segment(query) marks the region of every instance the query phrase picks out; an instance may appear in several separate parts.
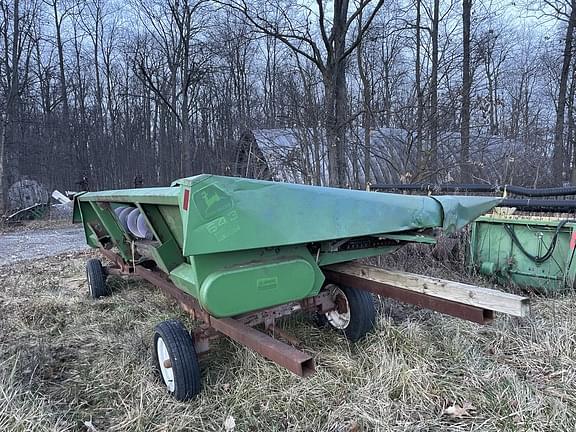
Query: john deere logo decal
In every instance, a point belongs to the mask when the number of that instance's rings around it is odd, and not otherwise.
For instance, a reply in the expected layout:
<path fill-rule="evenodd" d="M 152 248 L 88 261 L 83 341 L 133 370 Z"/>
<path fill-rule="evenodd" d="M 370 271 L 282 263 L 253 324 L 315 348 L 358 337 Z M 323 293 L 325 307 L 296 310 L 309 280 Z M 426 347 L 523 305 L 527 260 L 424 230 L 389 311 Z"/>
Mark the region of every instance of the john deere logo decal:
<path fill-rule="evenodd" d="M 194 194 L 194 203 L 202 217 L 206 219 L 211 219 L 229 210 L 233 207 L 231 198 L 217 187 L 213 185 L 209 185 Z"/>

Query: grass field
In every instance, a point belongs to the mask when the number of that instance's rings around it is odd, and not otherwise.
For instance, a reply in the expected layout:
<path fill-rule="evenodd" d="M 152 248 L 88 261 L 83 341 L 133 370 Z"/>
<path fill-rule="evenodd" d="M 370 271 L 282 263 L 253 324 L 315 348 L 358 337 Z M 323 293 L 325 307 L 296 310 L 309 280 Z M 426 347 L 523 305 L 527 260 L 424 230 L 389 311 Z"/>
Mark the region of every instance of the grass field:
<path fill-rule="evenodd" d="M 0 431 L 224 431 L 226 419 L 234 418 L 235 431 L 537 431 L 576 431 L 576 294 L 554 299 L 533 298 L 532 318 L 520 320 L 500 315 L 494 324 L 484 327 L 429 312 L 391 303 L 382 304 L 377 330 L 361 343 L 352 346 L 339 333 L 314 327 L 306 316 L 284 321 L 283 326 L 303 341 L 305 350 L 316 356 L 317 374 L 303 380 L 231 341 L 221 340 L 202 362 L 204 390 L 200 397 L 186 404 L 172 400 L 150 370 L 151 329 L 160 321 L 177 316 L 190 326 L 194 325 L 152 286 L 136 281 L 113 280 L 114 296 L 96 301 L 88 299 L 83 266 L 89 254 L 76 254 L 0 267 Z M 434 268 L 416 269 L 434 275 Z"/>

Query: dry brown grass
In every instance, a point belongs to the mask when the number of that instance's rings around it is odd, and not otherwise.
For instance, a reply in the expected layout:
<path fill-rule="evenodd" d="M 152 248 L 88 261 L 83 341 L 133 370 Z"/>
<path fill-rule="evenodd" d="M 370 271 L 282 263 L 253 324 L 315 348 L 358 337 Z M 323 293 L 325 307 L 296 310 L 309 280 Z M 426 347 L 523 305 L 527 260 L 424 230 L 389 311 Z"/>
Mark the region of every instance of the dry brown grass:
<path fill-rule="evenodd" d="M 575 431 L 576 419 L 576 324 L 574 314 L 576 295 L 552 299 L 534 298 L 532 318 L 524 320 L 501 317 L 491 326 L 483 327 L 428 312 L 400 306 L 382 308 L 377 330 L 362 342 L 352 346 L 338 333 L 316 328 L 304 317 L 285 321 L 284 326 L 303 341 L 306 349 L 317 358 L 317 374 L 302 380 L 233 342 L 222 340 L 202 363 L 204 388 L 202 395 L 189 403 L 179 403 L 167 396 L 162 385 L 151 375 L 150 360 L 151 331 L 158 321 L 177 316 L 192 327 L 192 323 L 151 286 L 135 281 L 114 280 L 115 294 L 96 302 L 87 298 L 83 269 L 87 254 L 76 254 L 0 268 L 0 431 L 62 431 L 87 430 L 84 422 L 91 421 L 96 431 L 143 431 L 224 430 L 224 420 L 231 415 L 236 421 L 236 431 L 372 431 Z M 462 419 L 442 413 L 452 404 L 473 406 Z"/>

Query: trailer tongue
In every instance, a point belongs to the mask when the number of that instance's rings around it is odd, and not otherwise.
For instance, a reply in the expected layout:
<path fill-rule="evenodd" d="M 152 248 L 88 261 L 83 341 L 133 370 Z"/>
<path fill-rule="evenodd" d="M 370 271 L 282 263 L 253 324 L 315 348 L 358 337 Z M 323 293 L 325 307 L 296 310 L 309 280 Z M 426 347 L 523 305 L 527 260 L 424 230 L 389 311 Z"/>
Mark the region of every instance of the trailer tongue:
<path fill-rule="evenodd" d="M 358 340 L 373 328 L 375 316 L 371 293 L 391 297 L 481 323 L 491 321 L 493 309 L 521 316 L 527 314 L 527 299 L 510 295 L 493 296 L 493 303 L 471 302 L 472 298 L 486 296 L 489 290 L 468 286 L 464 288 L 448 281 L 437 282 L 444 290 L 411 289 L 404 280 L 373 272 L 369 278 L 348 262 L 361 258 L 390 253 L 408 243 L 434 243 L 438 229 L 451 233 L 497 205 L 500 200 L 492 197 L 416 196 L 385 194 L 207 175 L 176 180 L 171 187 L 83 193 L 75 198 L 74 221 L 83 223 L 88 245 L 100 250 L 114 264 L 103 269 L 98 261 L 89 261 L 87 268 L 90 292 L 94 298 L 107 294 L 104 277 L 108 273 L 137 275 L 149 281 L 164 291 L 204 325 L 194 332 L 194 343 L 187 331 L 176 321 L 168 321 L 157 326 L 154 341 L 156 365 L 168 389 L 178 399 L 187 399 L 200 391 L 200 377 L 196 354 L 208 350 L 208 341 L 221 332 L 304 377 L 314 371 L 314 361 L 310 356 L 253 328 L 261 323 L 266 330 L 274 329 L 274 320 L 300 310 L 314 311 L 325 322 L 340 330 L 351 340 Z M 452 290 L 463 295 L 445 295 Z"/>

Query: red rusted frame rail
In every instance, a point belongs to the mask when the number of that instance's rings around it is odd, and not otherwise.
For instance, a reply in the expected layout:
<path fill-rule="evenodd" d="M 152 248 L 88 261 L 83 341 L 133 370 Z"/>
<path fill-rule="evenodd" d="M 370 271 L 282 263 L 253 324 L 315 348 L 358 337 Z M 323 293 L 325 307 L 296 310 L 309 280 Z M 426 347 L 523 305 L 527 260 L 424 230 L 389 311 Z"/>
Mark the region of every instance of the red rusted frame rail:
<path fill-rule="evenodd" d="M 433 310 L 438 312 L 456 317 L 481 324 L 487 324 L 494 320 L 494 312 L 489 310 L 419 293 L 383 283 L 365 279 L 360 277 L 325 269 L 324 273 L 328 281 L 341 285 L 349 286 L 370 292 L 379 296 L 392 298 L 406 303 Z"/>
<path fill-rule="evenodd" d="M 315 372 L 315 366 L 314 359 L 309 355 L 291 346 L 277 340 L 251 327 L 245 325 L 232 318 L 221 318 L 219 319 L 211 318 L 210 324 L 213 328 L 226 335 L 232 339 L 252 349 L 272 361 L 286 368 L 296 374 L 303 377 L 307 377 Z"/>
<path fill-rule="evenodd" d="M 112 261 L 116 266 L 109 269 L 110 274 L 133 274 L 146 280 L 157 287 L 167 295 L 177 301 L 180 307 L 196 320 L 201 320 L 209 327 L 252 349 L 268 359 L 286 368 L 299 376 L 306 377 L 315 372 L 315 363 L 313 357 L 293 347 L 275 339 L 247 325 L 243 321 L 255 325 L 260 323 L 271 324 L 275 318 L 287 315 L 297 310 L 303 309 L 316 308 L 320 311 L 326 311 L 333 307 L 328 301 L 326 296 L 320 296 L 271 309 L 243 315 L 239 319 L 227 318 L 215 318 L 202 309 L 196 299 L 178 288 L 159 271 L 149 270 L 139 265 L 133 267 L 127 264 L 117 255 L 109 250 L 101 249 L 102 254 Z M 199 332 L 205 332 L 209 335 L 209 329 L 204 329 Z M 201 344 L 206 345 L 207 340 L 203 340 Z"/>

